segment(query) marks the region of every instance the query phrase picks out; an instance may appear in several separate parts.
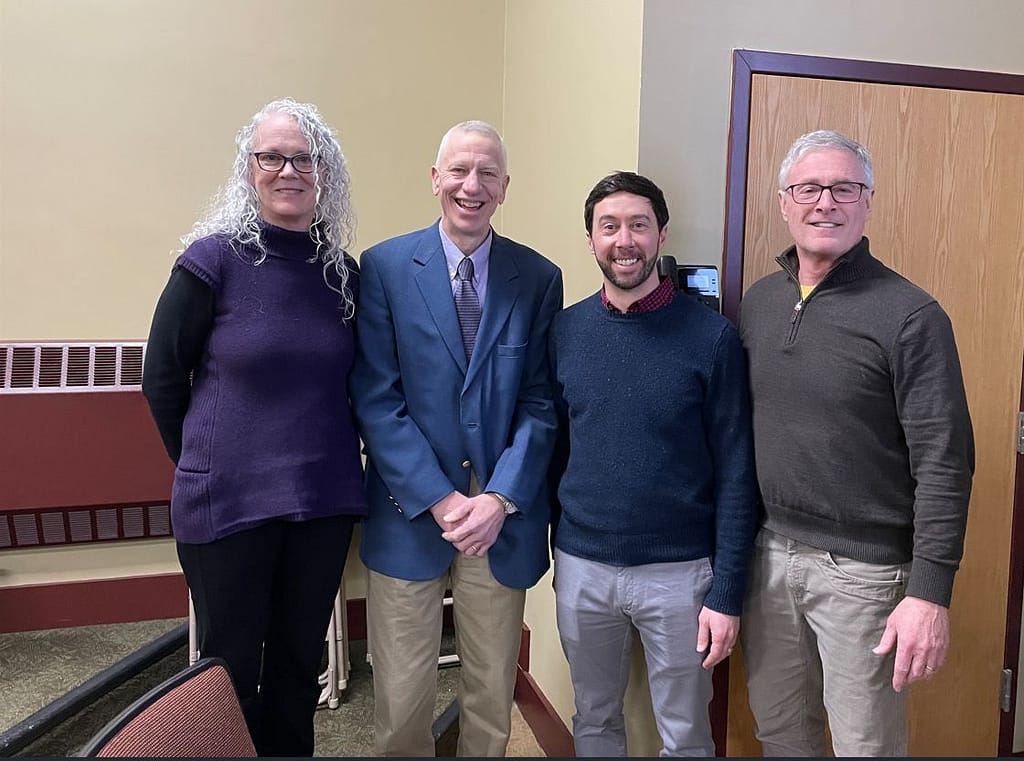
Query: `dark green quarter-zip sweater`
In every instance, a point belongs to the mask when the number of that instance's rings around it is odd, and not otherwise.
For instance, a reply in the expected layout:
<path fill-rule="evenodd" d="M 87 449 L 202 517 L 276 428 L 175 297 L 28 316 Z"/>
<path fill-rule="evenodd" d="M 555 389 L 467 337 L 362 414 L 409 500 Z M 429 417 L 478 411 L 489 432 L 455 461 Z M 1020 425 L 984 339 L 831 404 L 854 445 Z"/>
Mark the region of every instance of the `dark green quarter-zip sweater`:
<path fill-rule="evenodd" d="M 934 298 L 871 256 L 867 237 L 836 262 L 835 266 L 806 299 L 801 299 L 795 246 L 776 259 L 783 270 L 765 277 L 749 288 L 741 303 L 740 332 L 749 360 L 758 479 L 765 507 L 764 525 L 772 531 L 823 550 L 867 562 L 884 564 L 912 562 L 906 594 L 948 606 L 961 556 L 974 466 L 974 439 L 951 321 Z"/>

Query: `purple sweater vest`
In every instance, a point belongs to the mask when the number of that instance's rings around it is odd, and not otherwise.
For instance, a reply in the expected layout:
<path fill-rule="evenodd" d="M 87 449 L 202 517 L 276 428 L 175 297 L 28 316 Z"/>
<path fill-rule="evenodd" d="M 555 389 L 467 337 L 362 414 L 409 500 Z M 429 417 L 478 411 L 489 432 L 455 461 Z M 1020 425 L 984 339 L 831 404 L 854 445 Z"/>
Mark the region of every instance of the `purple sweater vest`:
<path fill-rule="evenodd" d="M 357 433 L 348 400 L 348 376 L 354 356 L 352 322 L 344 322 L 340 295 L 324 283 L 322 262 L 312 261 L 316 248 L 306 232 L 291 232 L 267 225 L 263 232 L 269 253 L 264 262 L 253 265 L 258 253 L 249 247 L 236 251 L 225 237 L 213 236 L 195 242 L 178 258 L 178 264 L 208 284 L 214 290 L 214 320 L 205 351 L 194 373 L 191 402 L 184 422 L 182 454 L 174 477 L 171 508 L 174 537 L 182 543 L 205 543 L 274 520 L 301 521 L 340 515 L 366 515 Z M 351 261 L 349 288 L 356 293 L 358 276 Z"/>

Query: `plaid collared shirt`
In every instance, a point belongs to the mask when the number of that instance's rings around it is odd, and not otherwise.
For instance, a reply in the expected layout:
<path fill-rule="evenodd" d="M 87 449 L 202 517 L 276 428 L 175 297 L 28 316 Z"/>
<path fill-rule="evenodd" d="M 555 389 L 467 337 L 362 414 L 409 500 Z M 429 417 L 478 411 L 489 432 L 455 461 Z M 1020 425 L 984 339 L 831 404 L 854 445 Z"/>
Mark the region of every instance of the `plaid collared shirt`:
<path fill-rule="evenodd" d="M 642 313 L 654 311 L 670 304 L 675 296 L 676 290 L 670 278 L 664 277 L 656 289 L 644 297 L 634 302 L 626 309 L 624 313 Z M 607 299 L 606 291 L 602 287 L 601 300 L 605 307 L 611 312 L 623 313 Z"/>

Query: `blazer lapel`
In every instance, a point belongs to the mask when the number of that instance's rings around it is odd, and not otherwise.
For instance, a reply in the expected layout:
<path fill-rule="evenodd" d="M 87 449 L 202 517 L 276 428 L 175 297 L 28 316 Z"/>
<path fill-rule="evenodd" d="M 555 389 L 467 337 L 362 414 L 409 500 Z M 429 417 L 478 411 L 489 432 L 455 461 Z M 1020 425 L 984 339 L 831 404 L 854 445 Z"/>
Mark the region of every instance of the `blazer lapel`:
<path fill-rule="evenodd" d="M 492 242 L 489 263 L 488 281 L 484 307 L 466 380 L 467 385 L 471 382 L 492 351 L 519 295 L 520 288 L 518 268 L 503 239 L 495 233 Z"/>
<path fill-rule="evenodd" d="M 413 261 L 423 266 L 415 276 L 418 288 L 445 344 L 454 360 L 463 372 L 467 372 L 467 363 L 453 297 L 447 264 L 436 227 L 430 227 L 413 253 Z"/>

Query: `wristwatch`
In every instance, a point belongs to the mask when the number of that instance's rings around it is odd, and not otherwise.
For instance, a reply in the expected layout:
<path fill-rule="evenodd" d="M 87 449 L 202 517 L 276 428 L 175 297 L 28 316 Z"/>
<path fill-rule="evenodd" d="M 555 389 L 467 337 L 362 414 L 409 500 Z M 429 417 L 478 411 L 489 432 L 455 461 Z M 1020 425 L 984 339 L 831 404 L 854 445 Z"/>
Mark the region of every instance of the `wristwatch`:
<path fill-rule="evenodd" d="M 517 507 L 510 499 L 497 492 L 486 492 L 497 498 L 502 503 L 505 515 L 510 515 L 519 511 Z"/>

